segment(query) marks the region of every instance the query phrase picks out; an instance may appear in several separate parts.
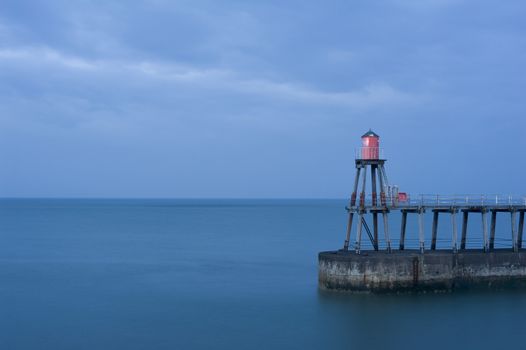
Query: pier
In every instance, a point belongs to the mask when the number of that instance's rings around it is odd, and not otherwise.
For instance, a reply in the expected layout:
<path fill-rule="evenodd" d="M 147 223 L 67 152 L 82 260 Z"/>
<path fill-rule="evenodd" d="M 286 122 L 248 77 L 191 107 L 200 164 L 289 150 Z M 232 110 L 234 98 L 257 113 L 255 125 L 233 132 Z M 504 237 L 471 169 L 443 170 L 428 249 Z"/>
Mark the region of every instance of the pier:
<path fill-rule="evenodd" d="M 449 290 L 465 287 L 485 286 L 526 285 L 526 252 L 523 248 L 524 214 L 526 210 L 526 197 L 506 195 L 410 195 L 389 184 L 385 167 L 386 160 L 382 158 L 383 151 L 379 146 L 379 136 L 370 130 L 362 136 L 362 147 L 356 151 L 355 163 L 356 167 L 353 190 L 347 207 L 348 221 L 343 247 L 336 251 L 319 253 L 319 284 L 321 288 L 365 292 L 392 292 L 426 290 Z M 499 215 L 510 215 L 509 246 L 495 248 L 495 233 Z M 439 225 L 440 214 L 450 217 L 451 233 L 449 249 L 437 249 L 437 240 L 441 235 Z M 416 216 L 418 224 L 418 246 L 408 248 L 406 241 L 408 216 Z M 389 215 L 399 215 L 400 225 L 398 245 L 393 247 L 389 225 Z M 481 232 L 476 232 L 476 240 L 481 243 L 479 247 L 469 249 L 467 244 L 474 233 L 469 233 L 470 219 L 481 220 Z M 426 212 L 432 214 L 431 236 L 426 240 L 426 228 L 424 220 Z M 364 250 L 361 243 L 365 232 L 373 249 Z M 382 215 L 383 243 L 379 237 L 379 219 Z M 458 219 L 461 215 L 460 245 L 458 234 Z M 350 247 L 354 224 L 356 228 L 354 234 L 354 247 Z M 380 242 L 386 248 L 380 250 Z"/>

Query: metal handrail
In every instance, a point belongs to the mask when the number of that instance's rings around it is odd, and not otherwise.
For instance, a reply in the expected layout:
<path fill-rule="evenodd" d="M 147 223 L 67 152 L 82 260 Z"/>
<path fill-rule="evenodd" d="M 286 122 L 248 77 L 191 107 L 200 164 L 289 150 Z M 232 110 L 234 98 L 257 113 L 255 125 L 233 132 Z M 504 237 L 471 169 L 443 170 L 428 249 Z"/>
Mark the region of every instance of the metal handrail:
<path fill-rule="evenodd" d="M 379 147 L 359 147 L 361 148 L 356 148 L 354 149 L 355 159 L 385 159 L 384 149 Z"/>
<path fill-rule="evenodd" d="M 378 192 L 376 198 L 376 206 L 399 207 L 398 208 L 420 206 L 432 207 L 441 206 L 468 207 L 478 206 L 491 207 L 514 206 L 526 206 L 526 195 L 505 195 L 501 194 L 483 195 L 451 195 L 429 194 L 412 195 L 406 194 L 405 200 L 395 194 L 385 193 L 383 200 Z M 356 202 L 354 206 L 365 206 L 369 207 L 373 206 L 373 197 L 370 193 L 360 200 L 360 194 L 357 194 Z"/>

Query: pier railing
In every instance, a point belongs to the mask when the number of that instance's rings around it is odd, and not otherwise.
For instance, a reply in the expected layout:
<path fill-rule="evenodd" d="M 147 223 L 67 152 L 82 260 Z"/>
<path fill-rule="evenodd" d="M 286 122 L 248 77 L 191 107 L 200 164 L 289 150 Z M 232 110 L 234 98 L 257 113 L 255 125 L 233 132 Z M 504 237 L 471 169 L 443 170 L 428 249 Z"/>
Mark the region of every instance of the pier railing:
<path fill-rule="evenodd" d="M 423 194 L 415 195 L 400 193 L 390 194 L 388 193 L 383 196 L 379 194 L 376 196 L 362 196 L 358 195 L 355 202 L 351 207 L 377 207 L 398 208 L 402 209 L 406 207 L 456 207 L 460 208 L 469 207 L 485 207 L 522 206 L 526 206 L 526 195 L 507 195 L 501 194 L 479 195 L 467 194 L 459 195 Z"/>

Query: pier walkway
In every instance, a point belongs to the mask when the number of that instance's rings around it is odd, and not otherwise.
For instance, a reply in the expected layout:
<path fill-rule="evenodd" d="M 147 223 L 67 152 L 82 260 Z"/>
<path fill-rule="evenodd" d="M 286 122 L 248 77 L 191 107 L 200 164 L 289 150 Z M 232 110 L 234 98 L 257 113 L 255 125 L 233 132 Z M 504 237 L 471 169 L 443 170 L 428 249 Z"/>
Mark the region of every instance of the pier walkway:
<path fill-rule="evenodd" d="M 421 195 L 413 196 L 388 189 L 381 192 L 379 197 L 374 194 L 366 197 L 363 191 L 360 196 L 353 195 L 349 204 L 346 208 L 349 213 L 349 221 L 347 229 L 347 235 L 343 250 L 348 250 L 350 234 L 354 214 L 359 216 L 355 245 L 355 252 L 359 254 L 361 250 L 361 238 L 363 230 L 366 232 L 375 250 L 379 251 L 378 238 L 378 214 L 382 214 L 383 218 L 385 240 L 388 253 L 392 250 L 387 217 L 388 213 L 398 210 L 401 214 L 400 238 L 398 249 L 404 251 L 408 213 L 418 215 L 419 231 L 419 251 L 423 254 L 426 248 L 424 230 L 423 214 L 430 210 L 433 214 L 431 241 L 428 245 L 430 250 L 436 250 L 437 243 L 439 214 L 450 214 L 452 227 L 451 248 L 455 253 L 458 249 L 457 228 L 456 219 L 458 213 L 462 213 L 462 222 L 460 246 L 461 251 L 466 249 L 469 214 L 480 214 L 482 221 L 482 248 L 486 253 L 495 249 L 495 233 L 497 222 L 497 213 L 509 213 L 511 217 L 511 242 L 510 247 L 514 252 L 522 248 L 523 242 L 524 218 L 526 210 L 526 196 L 498 195 Z M 373 223 L 372 232 L 364 217 L 368 213 L 372 214 Z M 487 219 L 489 213 L 491 217 L 489 229 Z"/>

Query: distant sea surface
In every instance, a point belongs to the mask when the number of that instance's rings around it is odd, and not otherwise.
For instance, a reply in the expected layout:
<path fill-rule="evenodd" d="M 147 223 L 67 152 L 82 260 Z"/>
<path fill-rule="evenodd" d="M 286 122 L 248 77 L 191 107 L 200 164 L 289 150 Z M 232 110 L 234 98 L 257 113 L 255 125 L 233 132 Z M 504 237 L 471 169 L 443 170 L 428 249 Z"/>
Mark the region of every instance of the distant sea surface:
<path fill-rule="evenodd" d="M 346 223 L 345 200 L 114 200 L 0 199 L 0 349 L 276 349 L 483 349 L 526 348 L 526 291 L 470 292 L 443 294 L 375 296 L 320 292 L 317 286 L 317 255 L 318 251 L 339 249 L 343 243 Z M 393 223 L 393 236 L 398 236 L 398 225 Z"/>

